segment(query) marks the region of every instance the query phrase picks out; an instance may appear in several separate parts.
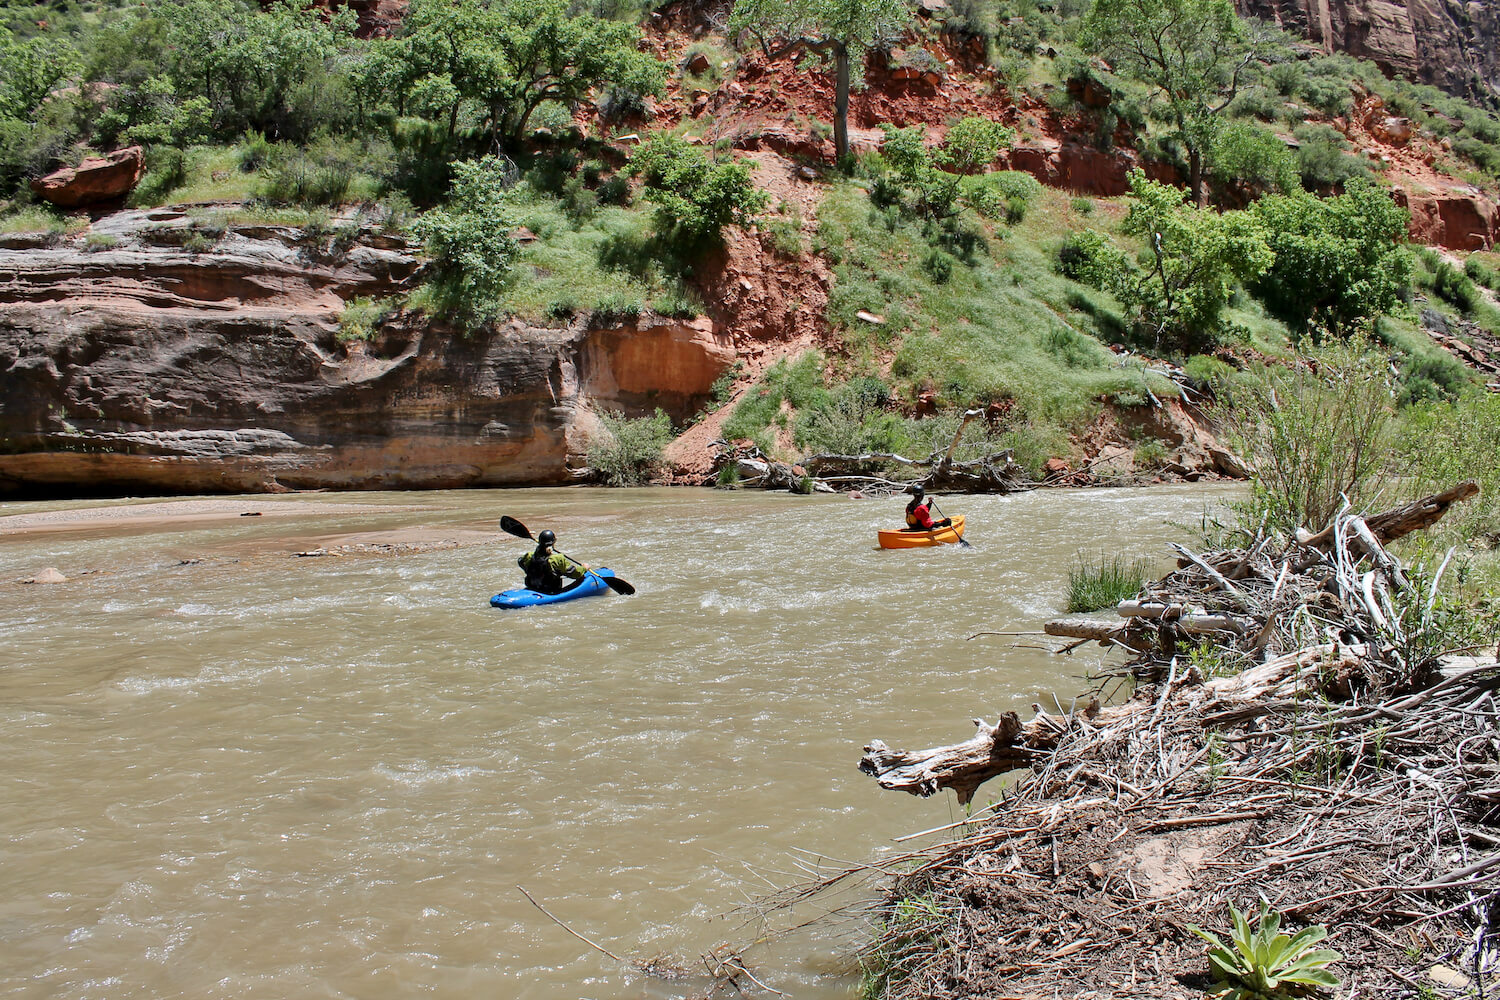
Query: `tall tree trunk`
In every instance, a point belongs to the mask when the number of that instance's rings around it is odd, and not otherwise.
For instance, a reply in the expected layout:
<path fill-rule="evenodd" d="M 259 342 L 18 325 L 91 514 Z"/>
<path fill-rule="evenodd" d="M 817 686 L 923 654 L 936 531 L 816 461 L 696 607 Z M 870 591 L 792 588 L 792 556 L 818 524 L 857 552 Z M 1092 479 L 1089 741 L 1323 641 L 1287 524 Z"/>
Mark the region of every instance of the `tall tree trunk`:
<path fill-rule="evenodd" d="M 1203 204 L 1202 193 L 1202 152 L 1195 146 L 1190 146 L 1188 151 L 1189 161 L 1189 181 L 1191 197 L 1194 205 L 1201 208 Z"/>
<path fill-rule="evenodd" d="M 841 164 L 849 156 L 850 150 L 848 131 L 848 112 L 850 85 L 850 70 L 848 47 L 840 40 L 834 44 L 834 53 L 836 69 L 835 95 L 834 135 L 836 162 Z"/>

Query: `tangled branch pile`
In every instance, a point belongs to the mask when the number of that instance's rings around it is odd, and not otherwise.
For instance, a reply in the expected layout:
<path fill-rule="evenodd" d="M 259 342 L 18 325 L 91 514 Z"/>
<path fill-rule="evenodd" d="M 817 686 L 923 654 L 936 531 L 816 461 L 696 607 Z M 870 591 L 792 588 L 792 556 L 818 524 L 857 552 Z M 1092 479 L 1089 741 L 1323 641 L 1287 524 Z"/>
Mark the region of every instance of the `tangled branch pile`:
<path fill-rule="evenodd" d="M 1386 691 L 1422 681 L 1458 624 L 1440 620 L 1448 610 L 1437 595 L 1446 560 L 1429 581 L 1414 579 L 1384 547 L 1394 540 L 1434 523 L 1455 503 L 1476 494 L 1477 484 L 1467 482 L 1367 519 L 1351 512 L 1346 504 L 1328 528 L 1315 535 L 1304 532 L 1280 546 L 1272 536 L 1260 534 L 1245 548 L 1197 555 L 1178 544 L 1179 569 L 1116 609 L 1124 624 L 1072 619 L 1047 623 L 1047 633 L 1120 645 L 1144 655 L 1137 666 L 1146 673 L 1157 672 L 1174 653 L 1213 642 L 1219 662 L 1244 667 L 1276 655 L 1324 642 L 1363 643 L 1370 650 L 1344 694 L 1362 684 L 1374 691 Z"/>
<path fill-rule="evenodd" d="M 794 890 L 788 901 L 873 872 L 889 877 L 867 961 L 870 996 L 942 998 L 999 995 L 1198 996 L 1209 984 L 1204 948 L 1187 927 L 1225 928 L 1226 902 L 1246 909 L 1262 898 L 1293 923 L 1323 923 L 1344 960 L 1333 970 L 1354 995 L 1399 996 L 1423 989 L 1485 992 L 1500 961 L 1500 667 L 1494 656 L 1454 657 L 1433 582 L 1422 582 L 1385 549 L 1387 542 L 1433 522 L 1474 488 L 1466 484 L 1394 511 L 1362 519 L 1344 509 L 1325 532 L 1200 556 L 1183 549 L 1180 568 L 1122 609 L 1126 621 L 1080 637 L 1125 645 L 1138 653 L 1130 671 L 1143 684 L 1122 704 L 1051 714 L 1034 705 L 1035 717 L 1024 723 L 1011 712 L 964 743 L 910 753 L 872 741 L 859 765 L 884 787 L 926 796 L 949 787 L 967 804 L 985 779 L 1023 768 L 1024 777 L 960 827 L 967 832 L 875 866 L 829 873 Z"/>

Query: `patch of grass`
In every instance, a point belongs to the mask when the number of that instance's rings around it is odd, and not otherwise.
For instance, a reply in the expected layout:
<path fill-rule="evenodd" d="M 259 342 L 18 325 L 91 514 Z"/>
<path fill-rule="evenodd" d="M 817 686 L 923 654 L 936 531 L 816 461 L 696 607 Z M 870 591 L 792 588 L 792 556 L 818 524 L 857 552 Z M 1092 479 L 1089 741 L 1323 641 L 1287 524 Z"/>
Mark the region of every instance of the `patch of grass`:
<path fill-rule="evenodd" d="M 64 232 L 66 225 L 63 216 L 50 207 L 39 205 L 28 205 L 0 216 L 0 233 L 45 233 L 60 234 Z"/>
<path fill-rule="evenodd" d="M 1005 399 L 1013 401 L 1016 418 L 1065 426 L 1075 425 L 1095 413 L 1097 400 L 1141 387 L 1142 374 L 1113 365 L 1103 344 L 1119 340 L 1125 323 L 1113 298 L 1057 274 L 1052 264 L 1057 248 L 1076 216 L 1068 211 L 1070 196 L 1053 190 L 1038 194 L 1038 209 L 1005 231 L 1002 243 L 986 228 L 972 254 L 952 253 L 953 265 L 936 274 L 921 263 L 942 235 L 889 209 L 877 209 L 863 189 L 850 182 L 832 189 L 821 206 L 817 247 L 836 267 L 827 313 L 857 367 L 874 369 L 881 354 L 893 354 L 889 374 L 898 397 L 913 401 L 919 393 L 932 393 L 940 407 L 964 407 Z M 1149 386 L 1159 398 L 1176 395 L 1171 384 L 1149 375 Z M 861 309 L 885 317 L 886 323 L 875 327 L 856 318 Z"/>
<path fill-rule="evenodd" d="M 571 214 L 561 199 L 539 192 L 523 181 L 507 197 L 517 223 L 537 235 L 537 239 L 522 246 L 510 275 L 505 304 L 508 312 L 528 321 L 564 320 L 577 313 L 596 313 L 603 310 L 624 318 L 625 304 L 632 304 L 637 316 L 646 306 L 663 315 L 682 318 L 700 315 L 704 306 L 687 282 L 667 273 L 647 250 L 652 221 L 651 208 L 600 204 L 586 218 Z"/>
<path fill-rule="evenodd" d="M 1131 560 L 1119 555 L 1099 556 L 1097 560 L 1086 560 L 1080 553 L 1075 564 L 1069 568 L 1064 610 L 1069 613 L 1090 612 L 1114 607 L 1121 601 L 1135 596 L 1144 587 L 1153 568 L 1149 560 Z"/>

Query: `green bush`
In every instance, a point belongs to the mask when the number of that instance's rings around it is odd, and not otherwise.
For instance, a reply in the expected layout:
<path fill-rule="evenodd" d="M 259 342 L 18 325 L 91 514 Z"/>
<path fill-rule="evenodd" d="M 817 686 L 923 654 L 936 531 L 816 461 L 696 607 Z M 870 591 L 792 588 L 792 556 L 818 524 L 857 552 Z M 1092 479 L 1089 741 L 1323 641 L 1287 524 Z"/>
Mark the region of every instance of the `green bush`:
<path fill-rule="evenodd" d="M 340 316 L 337 338 L 340 342 L 355 341 L 367 341 L 371 339 L 381 323 L 398 308 L 398 303 L 393 299 L 376 299 L 369 297 L 360 297 L 347 302 Z"/>
<path fill-rule="evenodd" d="M 1476 255 L 1471 254 L 1465 261 L 1465 274 L 1474 282 L 1494 290 L 1500 290 L 1500 273 L 1488 266 Z"/>
<path fill-rule="evenodd" d="M 495 317 L 501 312 L 503 291 L 517 247 L 511 233 L 512 225 L 504 204 L 504 184 L 507 177 L 506 163 L 497 157 L 489 156 L 479 160 L 453 163 L 454 178 L 448 206 L 425 213 L 413 226 L 414 233 L 423 240 L 431 260 L 425 304 L 471 328 Z"/>
<path fill-rule="evenodd" d="M 260 197 L 271 204 L 307 207 L 340 205 L 345 201 L 354 179 L 354 168 L 345 157 L 334 155 L 320 155 L 315 151 L 281 142 L 273 147 L 261 169 L 263 180 L 259 192 Z"/>
<path fill-rule="evenodd" d="M 1301 526 L 1315 532 L 1327 526 L 1346 500 L 1361 511 L 1390 488 L 1389 448 L 1394 404 L 1386 359 L 1357 341 L 1306 349 L 1305 365 L 1256 365 L 1220 384 L 1215 413 L 1237 453 L 1247 457 L 1255 470 L 1250 500 L 1240 509 L 1242 523 L 1253 529 L 1263 523 L 1272 531 L 1288 535 Z"/>
<path fill-rule="evenodd" d="M 755 188 L 748 167 L 738 162 L 710 163 L 703 151 L 675 135 L 659 134 L 646 143 L 636 155 L 631 166 L 644 180 L 643 196 L 657 204 L 656 236 L 672 251 L 685 257 L 722 242 L 722 229 L 728 225 L 747 226 L 765 206 L 769 196 Z"/>
<path fill-rule="evenodd" d="M 152 206 L 166 203 L 172 192 L 187 182 L 186 158 L 182 150 L 168 146 L 153 146 L 146 151 L 144 175 L 129 197 L 129 203 L 138 206 Z"/>
<path fill-rule="evenodd" d="M 587 452 L 587 466 L 596 479 L 605 485 L 618 487 L 644 485 L 661 469 L 665 446 L 672 440 L 671 420 L 666 413 L 658 409 L 653 416 L 632 419 L 610 414 L 600 414 L 604 433 L 591 440 Z"/>
<path fill-rule="evenodd" d="M 1351 180 L 1342 196 L 1320 200 L 1303 192 L 1293 196 L 1268 196 L 1257 201 L 1249 211 L 1260 220 L 1275 258 L 1270 268 L 1250 286 L 1270 311 L 1300 333 L 1346 335 L 1394 307 L 1410 282 L 1411 256 L 1404 248 L 1410 213 L 1395 203 L 1388 193 L 1367 180 Z"/>
<path fill-rule="evenodd" d="M 1322 191 L 1333 190 L 1355 177 L 1368 177 L 1370 172 L 1364 160 L 1348 153 L 1349 143 L 1338 131 L 1327 125 L 1313 124 L 1298 127 L 1294 132 L 1298 145 L 1297 156 L 1298 170 L 1303 184 L 1310 190 Z"/>

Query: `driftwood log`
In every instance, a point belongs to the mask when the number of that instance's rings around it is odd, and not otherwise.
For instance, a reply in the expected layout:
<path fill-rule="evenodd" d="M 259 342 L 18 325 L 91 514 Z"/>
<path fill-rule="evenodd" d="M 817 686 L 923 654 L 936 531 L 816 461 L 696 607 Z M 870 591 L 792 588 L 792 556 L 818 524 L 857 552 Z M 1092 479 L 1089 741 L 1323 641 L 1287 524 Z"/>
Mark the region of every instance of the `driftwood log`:
<path fill-rule="evenodd" d="M 852 480 L 864 473 L 873 481 L 886 482 L 884 477 L 873 475 L 874 470 L 883 465 L 898 465 L 923 474 L 913 480 L 929 492 L 1010 493 L 1034 489 L 1036 484 L 1029 481 L 1023 468 L 1014 462 L 1013 450 L 1007 449 L 969 461 L 958 461 L 955 457 L 960 440 L 967 425 L 985 412 L 981 409 L 965 411 L 963 419 L 945 451 L 935 452 L 924 459 L 915 459 L 889 452 L 870 452 L 852 455 L 838 454 L 815 454 L 804 459 L 802 465 L 816 478 Z"/>

